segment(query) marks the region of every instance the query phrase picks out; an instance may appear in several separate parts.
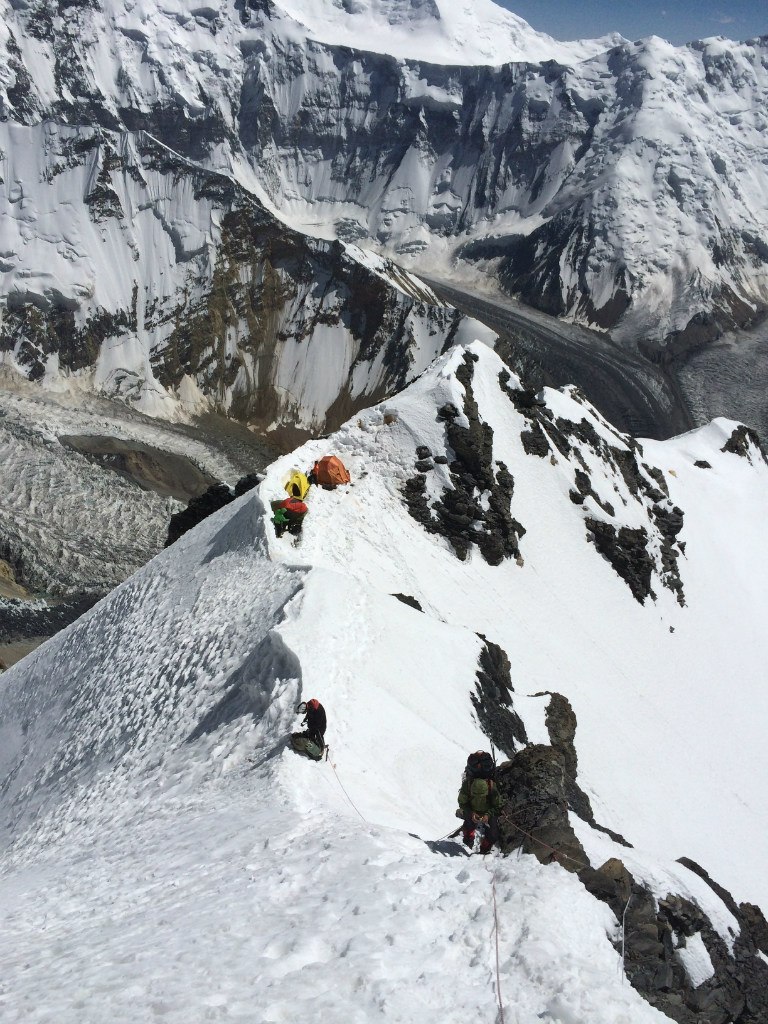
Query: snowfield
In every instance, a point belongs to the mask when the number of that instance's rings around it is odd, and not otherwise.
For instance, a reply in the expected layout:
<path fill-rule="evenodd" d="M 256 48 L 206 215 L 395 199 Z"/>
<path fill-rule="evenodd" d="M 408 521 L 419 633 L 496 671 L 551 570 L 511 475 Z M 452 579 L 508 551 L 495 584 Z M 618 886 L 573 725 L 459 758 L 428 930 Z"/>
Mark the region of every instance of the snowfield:
<path fill-rule="evenodd" d="M 671 590 L 644 501 L 587 441 L 546 458 L 527 453 L 520 438 L 528 423 L 509 394 L 519 391 L 514 375 L 501 385 L 502 363 L 484 344 L 451 349 L 399 397 L 362 413 L 329 438 L 311 442 L 272 465 L 263 484 L 182 537 L 75 623 L 3 676 L 0 685 L 1 868 L 3 1021 L 70 1024 L 190 1020 L 458 1022 L 501 1019 L 518 1024 L 635 1024 L 665 1020 L 622 977 L 620 921 L 570 873 L 529 856 L 470 858 L 443 837 L 455 827 L 454 799 L 468 751 L 487 746 L 471 697 L 484 636 L 505 648 L 511 660 L 515 707 L 534 742 L 546 742 L 543 689 L 567 695 L 578 718 L 579 777 L 601 823 L 626 835 L 631 851 L 571 815 L 592 864 L 617 856 L 660 897 L 677 892 L 698 904 L 729 948 L 739 925 L 713 890 L 674 859 L 692 856 L 739 899 L 768 905 L 764 663 L 767 467 L 756 447 L 722 452 L 736 425 L 722 420 L 680 439 L 643 445 L 645 466 L 658 469 L 684 519 L 679 567 L 686 605 Z M 451 402 L 466 424 L 470 387 L 482 422 L 492 429 L 492 457 L 515 477 L 510 511 L 524 528 L 519 557 L 488 565 L 474 544 L 465 562 L 411 516 L 401 494 L 420 445 L 444 453 L 448 427 L 435 416 Z M 352 485 L 331 491 L 312 488 L 302 540 L 276 539 L 266 511 L 290 470 L 329 452 L 340 455 L 352 473 Z M 647 524 L 654 594 L 641 603 L 587 538 L 585 523 L 594 515 L 633 528 Z M 316 695 L 328 709 L 330 757 L 317 765 L 286 749 L 297 702 Z M 552 417 L 629 453 L 628 443 L 572 390 L 543 394 Z M 693 941 L 680 956 L 696 985 L 707 977 L 707 951 Z M 452 484 L 447 466 L 436 463 L 425 475 L 431 500 Z M 588 466 L 592 486 L 581 507 L 571 499 L 575 470 Z M 416 597 L 422 613 L 391 595 Z"/>

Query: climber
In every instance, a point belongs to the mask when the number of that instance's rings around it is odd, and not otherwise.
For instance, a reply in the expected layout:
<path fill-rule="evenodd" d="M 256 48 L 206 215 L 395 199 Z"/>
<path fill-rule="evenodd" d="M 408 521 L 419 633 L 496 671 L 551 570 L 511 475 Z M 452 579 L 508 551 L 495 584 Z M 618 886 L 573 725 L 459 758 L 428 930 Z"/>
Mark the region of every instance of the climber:
<path fill-rule="evenodd" d="M 306 702 L 300 703 L 296 710 L 297 714 L 305 714 L 301 724 L 306 727 L 304 732 L 291 734 L 291 744 L 294 750 L 304 754 L 314 760 L 321 760 L 326 748 L 324 736 L 327 724 L 325 710 L 318 700 L 313 698 Z"/>
<path fill-rule="evenodd" d="M 463 833 L 463 843 L 472 850 L 477 832 L 481 838 L 479 849 L 480 854 L 487 854 L 499 839 L 498 816 L 503 803 L 495 782 L 495 764 L 491 755 L 482 751 L 477 751 L 469 756 L 458 798 L 459 808 L 456 812 L 456 816 L 464 820 Z"/>
<path fill-rule="evenodd" d="M 304 518 L 308 511 L 307 505 L 302 501 L 294 497 L 289 497 L 281 501 L 274 501 L 270 504 L 274 515 L 272 520 L 278 539 L 286 531 L 296 536 L 300 535 Z"/>
<path fill-rule="evenodd" d="M 323 706 L 318 700 L 313 698 L 306 702 L 302 702 L 297 709 L 297 714 L 305 713 L 301 724 L 306 726 L 306 730 L 310 737 L 314 739 L 319 745 L 324 746 L 325 742 L 324 735 L 326 730 L 327 724 L 326 712 Z"/>

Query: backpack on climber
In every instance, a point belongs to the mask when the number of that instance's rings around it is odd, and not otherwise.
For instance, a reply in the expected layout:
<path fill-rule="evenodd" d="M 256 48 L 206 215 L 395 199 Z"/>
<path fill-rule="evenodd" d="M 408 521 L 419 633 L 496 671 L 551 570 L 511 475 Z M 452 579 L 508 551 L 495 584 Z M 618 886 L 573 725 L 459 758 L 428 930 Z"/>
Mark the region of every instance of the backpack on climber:
<path fill-rule="evenodd" d="M 304 518 L 308 511 L 307 505 L 296 497 L 289 497 L 281 501 L 271 501 L 271 507 L 273 514 L 272 522 L 275 529 L 275 533 L 278 538 L 286 531 L 296 536 L 300 534 Z"/>
<path fill-rule="evenodd" d="M 488 854 L 499 838 L 498 815 L 502 806 L 502 800 L 495 783 L 495 764 L 491 755 L 483 751 L 477 751 L 469 755 L 458 797 L 459 808 L 455 815 L 463 819 L 463 841 L 466 846 L 473 850 L 477 833 L 480 840 L 479 853 Z"/>

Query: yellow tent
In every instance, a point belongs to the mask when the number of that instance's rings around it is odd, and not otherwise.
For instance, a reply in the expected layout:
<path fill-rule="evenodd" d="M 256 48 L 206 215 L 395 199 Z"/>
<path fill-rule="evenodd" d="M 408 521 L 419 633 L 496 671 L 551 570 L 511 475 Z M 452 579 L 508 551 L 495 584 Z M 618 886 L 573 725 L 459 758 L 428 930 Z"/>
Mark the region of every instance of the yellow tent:
<path fill-rule="evenodd" d="M 310 488 L 310 484 L 305 474 L 296 469 L 293 469 L 285 485 L 285 489 L 290 496 L 303 500 Z"/>

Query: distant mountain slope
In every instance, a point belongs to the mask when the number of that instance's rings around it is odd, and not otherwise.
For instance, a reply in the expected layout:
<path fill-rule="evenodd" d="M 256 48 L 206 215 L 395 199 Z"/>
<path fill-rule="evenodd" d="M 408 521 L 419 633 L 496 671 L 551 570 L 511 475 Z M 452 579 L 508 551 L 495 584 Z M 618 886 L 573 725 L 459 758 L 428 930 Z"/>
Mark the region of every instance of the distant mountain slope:
<path fill-rule="evenodd" d="M 313 239 L 284 226 L 229 176 L 205 170 L 144 134 L 69 126 L 48 122 L 31 127 L 4 125 L 8 135 L 5 163 L 9 202 L 2 221 L 8 253 L 2 280 L 7 290 L 2 329 L 3 360 L 13 368 L 56 387 L 60 377 L 77 375 L 80 387 L 127 400 L 142 412 L 171 419 L 216 409 L 263 429 L 319 430 L 339 423 L 347 414 L 405 385 L 457 334 L 465 318 L 439 300 L 416 279 L 382 259 L 341 243 Z"/>
<path fill-rule="evenodd" d="M 261 428 L 295 419 L 316 429 L 336 425 L 352 410 L 404 385 L 411 358 L 423 367 L 451 338 L 456 319 L 411 282 L 411 301 L 353 266 L 357 251 L 334 245 L 338 240 L 387 253 L 413 268 L 495 282 L 540 308 L 604 330 L 659 359 L 673 358 L 765 309 L 768 286 L 765 203 L 766 43 L 711 40 L 676 49 L 656 38 L 630 44 L 618 39 L 559 45 L 493 4 L 369 0 L 339 5 L 327 0 L 225 0 L 197 8 L 115 0 L 1 2 L 0 30 L 0 296 L 4 297 L 0 347 L 29 373 L 64 372 L 95 372 L 92 386 L 114 391 L 156 414 L 187 415 L 206 401 Z M 303 376 L 317 357 L 292 348 L 310 335 L 332 370 L 316 395 Z M 279 249 L 277 280 L 264 247 Z M 425 333 L 431 336 L 428 355 L 413 356 Z M 383 272 L 388 286 L 398 274 L 391 266 Z"/>
<path fill-rule="evenodd" d="M 498 65 L 516 61 L 539 62 L 554 60 L 563 63 L 572 63 L 587 59 L 625 40 L 616 32 L 597 39 L 564 43 L 534 29 L 520 17 L 489 0 L 267 0 L 266 4 L 250 6 L 267 10 L 272 15 L 283 12 L 307 29 L 311 39 L 327 44 L 445 65 Z"/>
<path fill-rule="evenodd" d="M 136 1019 L 152 1014 L 180 1022 L 204 1006 L 249 1020 L 256 990 L 262 1019 L 293 1013 L 365 1021 L 383 1013 L 452 1024 L 514 1004 L 523 1019 L 634 1024 L 665 1020 L 762 1023 L 768 970 L 756 900 L 766 904 L 765 691 L 765 508 L 768 466 L 749 431 L 725 420 L 670 442 L 639 442 L 618 433 L 573 391 L 545 391 L 539 401 L 481 344 L 446 353 L 403 394 L 356 417 L 326 441 L 313 441 L 273 465 L 262 485 L 181 538 L 70 628 L 4 675 L 0 701 L 0 804 L 4 846 L 0 892 L 11 928 L 2 929 L 6 1009 L 13 1021 Z M 540 755 L 562 765 L 572 784 L 565 805 L 552 804 L 576 843 L 578 866 L 533 843 L 532 856 L 464 860 L 460 846 L 439 841 L 452 827 L 455 794 L 467 752 L 492 742 L 513 767 Z M 301 543 L 275 538 L 267 510 L 289 469 L 329 450 L 341 455 L 353 473 L 351 487 L 313 491 Z M 310 765 L 285 748 L 298 700 L 319 696 L 329 711 L 330 760 Z M 495 973 L 493 880 L 498 915 L 499 971 Z M 545 812 L 552 798 L 542 784 L 536 796 Z"/>

